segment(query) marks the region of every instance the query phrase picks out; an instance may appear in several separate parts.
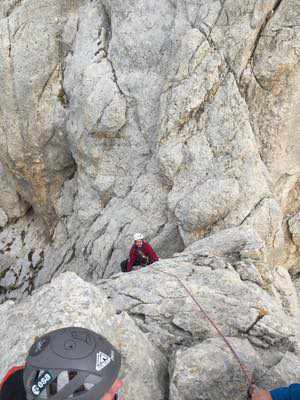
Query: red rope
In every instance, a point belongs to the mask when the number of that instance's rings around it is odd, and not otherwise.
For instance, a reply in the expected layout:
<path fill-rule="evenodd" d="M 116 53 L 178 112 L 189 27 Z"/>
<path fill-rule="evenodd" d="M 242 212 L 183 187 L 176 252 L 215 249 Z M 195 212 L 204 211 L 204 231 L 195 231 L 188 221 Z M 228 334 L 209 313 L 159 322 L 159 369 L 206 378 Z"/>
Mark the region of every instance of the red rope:
<path fill-rule="evenodd" d="M 186 291 L 203 314 L 210 323 L 215 329 L 219 335 L 223 338 L 224 341 L 231 351 L 238 363 L 247 383 L 249 388 L 251 387 L 253 383 L 252 381 L 252 377 L 250 373 L 242 362 L 230 343 L 217 325 L 209 316 L 206 312 L 201 306 L 193 294 L 183 283 L 176 275 L 162 271 L 158 271 L 174 278 L 175 278 Z"/>

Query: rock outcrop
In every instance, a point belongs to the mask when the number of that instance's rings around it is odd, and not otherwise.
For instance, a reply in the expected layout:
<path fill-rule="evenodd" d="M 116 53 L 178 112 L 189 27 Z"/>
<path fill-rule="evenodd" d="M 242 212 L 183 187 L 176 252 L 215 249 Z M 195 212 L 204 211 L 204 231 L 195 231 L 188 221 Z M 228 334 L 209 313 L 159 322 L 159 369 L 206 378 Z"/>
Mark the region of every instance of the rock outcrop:
<path fill-rule="evenodd" d="M 256 384 L 269 388 L 291 383 L 299 378 L 299 342 L 296 336 L 297 322 L 283 312 L 281 304 L 257 284 L 243 281 L 232 265 L 221 259 L 207 259 L 207 264 L 199 265 L 172 260 L 160 262 L 151 267 L 128 274 L 120 274 L 111 279 L 98 281 L 97 286 L 83 281 L 73 273 L 67 272 L 33 292 L 32 296 L 17 304 L 9 300 L 0 306 L 2 340 L 0 346 L 1 359 L 0 363 L 1 371 L 5 371 L 10 365 L 23 362 L 29 347 L 34 338 L 56 328 L 68 326 L 79 326 L 95 330 L 106 337 L 121 351 L 123 358 L 121 375 L 125 378 L 124 396 L 129 399 L 157 397 L 162 400 L 169 393 L 169 399 L 194 399 L 201 388 L 201 395 L 208 399 L 220 398 L 245 399 L 247 383 L 237 361 L 219 334 L 195 304 L 180 282 L 184 284 L 225 335 L 246 369 Z M 259 322 L 254 323 L 263 306 L 267 312 Z"/>
<path fill-rule="evenodd" d="M 65 269 L 77 271 L 85 278 L 107 277 L 118 270 L 121 259 L 125 257 L 134 231 L 143 231 L 163 256 L 168 257 L 197 241 L 225 229 L 242 226 L 253 229 L 264 244 L 267 264 L 299 271 L 299 245 L 293 239 L 293 219 L 299 211 L 299 157 L 297 111 L 300 95 L 298 84 L 299 64 L 299 5 L 297 1 L 286 2 L 279 0 L 262 1 L 190 2 L 154 2 L 106 1 L 36 0 L 30 3 L 6 0 L 1 4 L 0 87 L 0 126 L 2 174 L 1 189 L 9 195 L 0 196 L 0 223 L 2 227 L 12 223 L 30 208 L 34 209 L 36 224 L 43 226 L 48 244 L 44 245 L 44 264 L 40 272 L 33 275 L 38 286 Z M 8 298 L 11 289 L 3 287 Z M 39 245 L 33 242 L 31 252 Z"/>
<path fill-rule="evenodd" d="M 119 311 L 126 311 L 133 317 L 140 328 L 147 333 L 151 340 L 167 354 L 178 344 L 189 345 L 203 341 L 209 338 L 218 336 L 217 332 L 211 328 L 205 316 L 201 314 L 185 290 L 181 285 L 176 276 L 189 288 L 205 309 L 221 328 L 225 335 L 234 337 L 243 336 L 256 346 L 263 349 L 277 348 L 278 351 L 291 347 L 295 333 L 295 315 L 289 318 L 284 311 L 280 300 L 272 296 L 258 284 L 251 281 L 243 281 L 232 264 L 226 263 L 222 260 L 205 257 L 202 261 L 196 264 L 183 261 L 165 260 L 155 264 L 153 270 L 149 267 L 133 273 L 116 275 L 113 279 L 99 281 L 99 287 L 104 290 Z M 268 310 L 268 315 L 259 323 L 248 331 L 248 329 L 259 314 L 261 308 Z"/>
<path fill-rule="evenodd" d="M 244 385 L 230 355 L 197 312 L 177 280 L 162 273 L 171 271 L 183 279 L 236 345 L 260 384 L 270 387 L 291 382 L 298 377 L 300 328 L 299 323 L 300 225 L 300 149 L 299 145 L 300 65 L 300 4 L 298 0 L 229 0 L 223 1 L 201 0 L 93 0 L 2 0 L 0 7 L 0 292 L 1 314 L 12 321 L 17 309 L 22 310 L 27 340 L 49 328 L 77 322 L 96 329 L 101 318 L 90 309 L 90 321 L 77 319 L 69 307 L 68 298 L 55 294 L 66 305 L 67 315 L 54 302 L 53 314 L 61 315 L 61 319 L 45 325 L 37 318 L 31 328 L 26 322 L 26 311 L 41 294 L 51 303 L 51 291 L 67 290 L 66 276 L 77 285 L 79 305 L 92 296 L 101 305 L 104 292 L 110 299 L 106 304 L 117 331 L 128 323 L 124 335 L 134 337 L 161 375 L 143 376 L 140 383 L 135 373 L 142 365 L 131 371 L 133 381 L 140 385 L 139 397 L 163 397 L 167 386 L 159 380 L 169 371 L 169 397 L 175 400 L 194 398 L 201 385 L 207 398 L 242 398 L 241 392 L 235 393 L 227 378 Z M 127 258 L 134 232 L 143 232 L 162 260 L 151 269 L 118 276 L 121 261 Z M 13 350 L 9 342 L 2 342 L 11 350 L 0 366 L 5 368 L 25 352 L 25 341 Z M 183 377 L 193 380 L 201 358 L 211 369 L 210 379 L 204 375 L 188 387 Z M 247 332 L 262 306 L 268 307 L 269 314 Z M 64 271 L 74 272 L 87 281 L 97 283 L 97 289 L 71 275 L 60 275 Z M 227 384 L 212 389 L 219 373 Z M 131 341 L 126 350 L 130 363 L 133 345 Z M 216 369 L 208 363 L 210 357 L 217 358 Z M 125 387 L 130 399 L 135 396 L 130 387 Z M 84 295 L 83 285 L 91 295 Z"/>
<path fill-rule="evenodd" d="M 122 368 L 121 375 L 126 377 L 123 389 L 124 396 L 129 399 L 136 399 L 145 398 L 150 400 L 154 396 L 159 399 L 164 399 L 164 394 L 166 390 L 167 364 L 163 355 L 151 344 L 147 338 L 136 326 L 134 322 L 126 313 L 116 314 L 115 308 L 106 300 L 105 296 L 100 290 L 78 278 L 74 273 L 65 273 L 57 279 L 35 292 L 32 297 L 17 305 L 9 301 L 0 306 L 1 324 L 0 365 L 1 377 L 10 366 L 16 363 L 23 363 L 29 348 L 35 337 L 55 329 L 68 326 L 79 326 L 99 332 L 122 352 Z"/>
<path fill-rule="evenodd" d="M 61 187 L 65 179 L 72 174 L 74 166 L 70 150 L 63 129 L 63 107 L 58 100 L 58 95 L 63 83 L 63 51 L 60 38 L 63 24 L 67 17 L 62 1 L 35 1 L 25 4 L 18 1 L 5 2 L 1 6 L 2 16 L 0 23 L 0 88 L 1 92 L 0 103 L 0 124 L 1 161 L 5 168 L 13 177 L 13 182 L 21 198 L 31 205 L 43 220 L 48 234 L 52 231 L 56 222 L 54 207 Z"/>
<path fill-rule="evenodd" d="M 286 385 L 299 380 L 299 334 L 298 313 L 288 317 L 289 309 L 280 297 L 274 297 L 264 289 L 265 283 L 258 270 L 253 266 L 250 274 L 247 263 L 230 263 L 223 257 L 197 253 L 197 263 L 171 259 L 159 262 L 147 268 L 128 274 L 115 275 L 112 279 L 99 281 L 98 285 L 113 303 L 119 312 L 127 312 L 146 335 L 169 359 L 170 385 L 170 399 L 195 399 L 199 394 L 206 399 L 244 399 L 247 391 L 247 382 L 232 353 L 208 318 L 210 318 L 227 338 L 256 384 L 268 388 Z M 191 294 L 195 297 L 206 314 L 199 310 L 192 299 Z M 257 317 L 264 312 L 268 312 L 257 322 Z M 190 290 L 190 295 L 184 287 Z"/>
<path fill-rule="evenodd" d="M 191 348 L 183 350 L 179 350 L 172 361 L 171 368 L 172 374 L 170 390 L 170 399 L 193 399 L 201 397 L 207 399 L 227 398 L 236 399 L 245 399 L 245 393 L 247 390 L 247 383 L 239 368 L 237 368 L 237 362 L 221 340 L 217 339 L 208 339 L 202 343 Z M 251 373 L 256 372 L 259 368 L 260 364 L 259 359 L 251 345 L 247 341 L 234 338 L 228 338 L 232 346 L 237 349 L 237 353 L 241 359 L 247 366 L 247 370 Z M 241 390 L 237 391 L 237 384 L 239 384 Z"/>

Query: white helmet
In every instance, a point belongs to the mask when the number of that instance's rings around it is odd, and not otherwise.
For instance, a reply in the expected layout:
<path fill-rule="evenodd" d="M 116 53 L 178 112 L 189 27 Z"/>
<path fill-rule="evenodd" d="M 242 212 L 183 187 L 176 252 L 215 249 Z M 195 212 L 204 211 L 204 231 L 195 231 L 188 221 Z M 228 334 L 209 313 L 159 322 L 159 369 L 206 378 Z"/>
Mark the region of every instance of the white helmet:
<path fill-rule="evenodd" d="M 143 234 L 139 233 L 135 233 L 134 236 L 134 241 L 139 240 L 143 240 L 144 238 Z"/>

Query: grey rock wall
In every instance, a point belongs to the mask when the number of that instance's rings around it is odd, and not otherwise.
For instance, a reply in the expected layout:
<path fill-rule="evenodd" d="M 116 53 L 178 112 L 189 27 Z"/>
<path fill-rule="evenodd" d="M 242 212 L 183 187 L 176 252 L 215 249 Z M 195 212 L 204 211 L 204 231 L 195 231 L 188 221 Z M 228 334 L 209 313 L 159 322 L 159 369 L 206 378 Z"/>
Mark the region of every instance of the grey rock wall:
<path fill-rule="evenodd" d="M 122 354 L 122 365 L 121 376 L 125 381 L 121 394 L 128 399 L 148 398 L 193 399 L 198 397 L 208 399 L 221 398 L 246 399 L 247 383 L 237 361 L 223 340 L 201 311 L 196 308 L 190 296 L 180 284 L 177 278 L 182 281 L 223 333 L 240 359 L 243 366 L 256 384 L 269 388 L 291 383 L 299 378 L 299 339 L 296 335 L 297 323 L 295 318 L 288 317 L 284 312 L 279 301 L 265 292 L 260 285 L 242 280 L 234 266 L 221 258 L 217 260 L 207 260 L 197 264 L 164 260 L 146 269 L 100 281 L 95 285 L 85 282 L 73 273 L 67 272 L 32 293 L 30 297 L 18 304 L 8 300 L 0 306 L 1 327 L 0 366 L 3 375 L 9 366 L 24 362 L 28 350 L 35 337 L 57 328 L 68 326 L 81 326 L 99 332 L 115 345 Z M 257 324 L 252 325 L 262 307 L 268 312 Z"/>
<path fill-rule="evenodd" d="M 288 318 L 288 310 L 284 310 L 280 299 L 270 295 L 264 288 L 264 282 L 258 284 L 245 276 L 241 277 L 234 264 L 228 263 L 221 257 L 215 259 L 206 257 L 197 262 L 177 261 L 171 259 L 162 261 L 142 270 L 129 274 L 122 274 L 111 279 L 98 281 L 99 287 L 106 292 L 119 311 L 126 311 L 133 317 L 140 328 L 147 333 L 150 339 L 168 355 L 177 344 L 190 345 L 219 335 L 190 299 L 188 294 L 175 278 L 165 273 L 169 273 L 177 275 L 190 290 L 210 316 L 218 325 L 226 336 L 243 336 L 256 346 L 266 349 L 287 348 L 293 343 L 292 337 L 295 333 L 295 314 L 290 313 Z M 269 309 L 269 314 L 247 334 L 247 329 L 256 318 L 261 308 Z"/>
<path fill-rule="evenodd" d="M 113 303 L 119 312 L 127 312 L 149 339 L 165 354 L 169 361 L 170 386 L 169 399 L 214 399 L 219 398 L 246 399 L 247 381 L 235 358 L 222 339 L 215 326 L 224 334 L 237 354 L 248 374 L 258 385 L 269 389 L 290 384 L 299 380 L 299 328 L 297 307 L 292 315 L 287 303 L 288 288 L 293 287 L 291 281 L 286 277 L 285 285 L 281 285 L 280 297 L 267 292 L 264 280 L 258 270 L 252 264 L 252 270 L 246 260 L 235 262 L 231 257 L 231 262 L 223 256 L 209 256 L 207 247 L 193 252 L 193 261 L 184 261 L 179 258 L 160 261 L 147 268 L 128 274 L 115 275 L 112 279 L 98 281 L 97 285 Z M 263 308 L 267 313 L 258 323 L 254 323 Z M 201 306 L 202 310 L 198 309 L 191 297 L 191 293 Z M 178 278 L 190 292 L 185 290 Z M 282 269 L 281 278 L 285 275 Z M 297 301 L 296 293 L 293 300 Z M 214 327 L 208 319 L 213 321 Z M 280 284 L 275 281 L 275 286 Z"/>
<path fill-rule="evenodd" d="M 0 82 L 1 88 L 0 125 L 2 176 L 1 183 L 5 196 L 0 196 L 0 220 L 3 227 L 21 217 L 31 206 L 36 214 L 35 223 L 44 227 L 44 236 L 52 240 L 45 247 L 44 269 L 35 280 L 38 286 L 66 268 L 89 278 L 107 276 L 118 270 L 120 261 L 125 258 L 134 232 L 142 230 L 163 256 L 169 256 L 189 245 L 222 230 L 240 226 L 253 229 L 265 245 L 266 263 L 299 271 L 299 248 L 290 235 L 291 220 L 299 211 L 299 136 L 297 119 L 299 58 L 299 3 L 276 0 L 240 2 L 168 1 L 78 1 L 3 1 L 1 7 Z M 33 243 L 32 250 L 40 245 Z"/>
<path fill-rule="evenodd" d="M 299 274 L 300 150 L 299 146 L 300 62 L 300 5 L 298 0 L 213 0 L 109 0 L 3 0 L 0 5 L 0 302 L 10 299 L 19 301 L 64 271 L 73 271 L 86 280 L 95 281 L 112 277 L 119 271 L 119 263 L 126 258 L 135 232 L 142 231 L 169 268 L 177 266 L 183 275 L 201 266 L 206 282 L 199 275 L 193 284 L 197 292 L 210 281 L 216 289 L 220 277 L 231 283 L 220 296 L 233 304 L 245 292 L 254 303 L 267 298 L 284 326 L 299 313 Z M 162 350 L 180 340 L 191 345 L 199 328 L 202 340 L 210 338 L 203 326 L 190 326 L 179 303 L 166 301 L 163 317 L 157 309 L 160 297 L 142 280 L 146 273 L 104 280 L 105 289 L 113 287 L 116 292 L 112 299 L 118 306 L 124 296 L 132 301 L 142 299 L 134 320 Z M 237 316 L 230 308 L 221 324 L 228 335 L 240 336 Z M 272 343 L 287 337 L 279 326 L 277 333 L 265 333 Z M 290 358 L 269 362 L 272 367 L 279 361 L 277 378 Z M 171 391 L 174 398 L 181 398 L 185 389 L 180 386 Z M 132 293 L 119 294 L 119 287 L 127 286 Z M 210 303 L 210 289 L 206 287 L 204 291 Z M 156 274 L 148 279 L 156 286 Z M 149 289 L 154 299 L 148 301 Z"/>

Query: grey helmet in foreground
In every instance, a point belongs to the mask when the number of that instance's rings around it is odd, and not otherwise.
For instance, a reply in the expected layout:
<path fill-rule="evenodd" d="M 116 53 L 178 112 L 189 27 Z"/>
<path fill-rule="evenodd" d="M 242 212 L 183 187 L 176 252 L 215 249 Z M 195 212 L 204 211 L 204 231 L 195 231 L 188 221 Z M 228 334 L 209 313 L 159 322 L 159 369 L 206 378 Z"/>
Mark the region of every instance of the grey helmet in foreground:
<path fill-rule="evenodd" d="M 117 378 L 121 365 L 121 355 L 104 337 L 92 331 L 83 328 L 75 327 L 70 327 L 52 331 L 37 339 L 30 349 L 27 357 L 23 374 L 27 400 L 38 400 L 42 399 L 57 400 L 64 400 L 70 398 L 75 398 L 78 400 L 100 400 L 109 390 Z"/>

